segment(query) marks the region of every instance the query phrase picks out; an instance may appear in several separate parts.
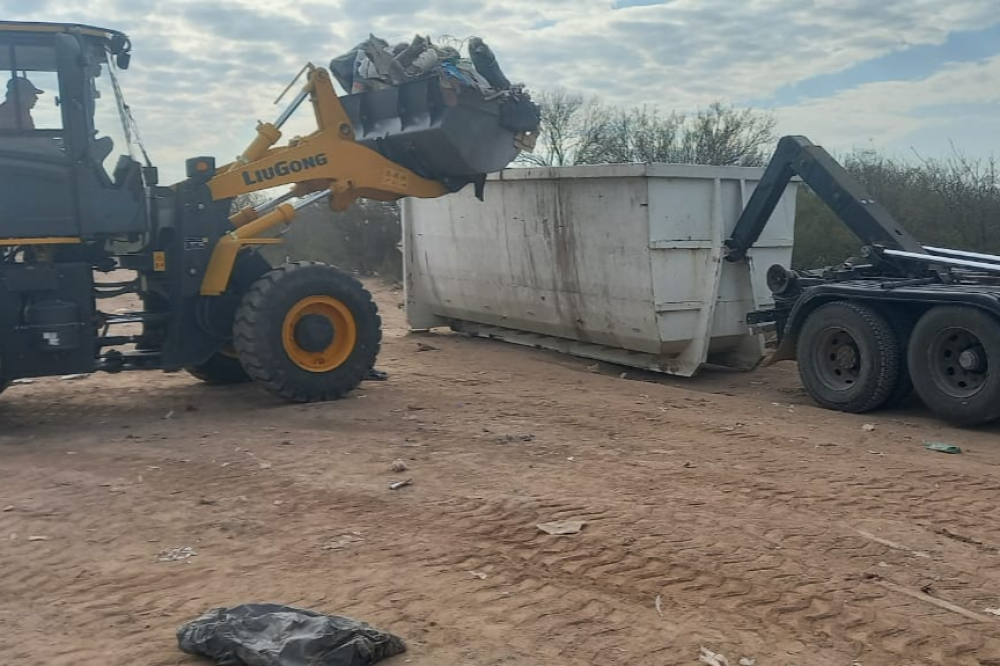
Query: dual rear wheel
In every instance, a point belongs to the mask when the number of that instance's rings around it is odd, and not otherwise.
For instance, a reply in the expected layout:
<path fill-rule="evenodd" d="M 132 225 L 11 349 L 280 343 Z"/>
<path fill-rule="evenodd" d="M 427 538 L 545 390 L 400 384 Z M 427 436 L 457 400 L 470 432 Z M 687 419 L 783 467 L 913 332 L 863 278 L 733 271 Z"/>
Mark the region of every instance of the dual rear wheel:
<path fill-rule="evenodd" d="M 806 389 L 817 403 L 829 409 L 859 413 L 898 404 L 914 389 L 925 404 L 941 418 L 960 425 L 976 425 L 1000 418 L 1000 320 L 985 312 L 969 306 L 935 306 L 918 318 L 901 310 L 850 301 L 837 301 L 820 306 L 807 317 L 799 334 L 797 344 L 800 375 Z"/>

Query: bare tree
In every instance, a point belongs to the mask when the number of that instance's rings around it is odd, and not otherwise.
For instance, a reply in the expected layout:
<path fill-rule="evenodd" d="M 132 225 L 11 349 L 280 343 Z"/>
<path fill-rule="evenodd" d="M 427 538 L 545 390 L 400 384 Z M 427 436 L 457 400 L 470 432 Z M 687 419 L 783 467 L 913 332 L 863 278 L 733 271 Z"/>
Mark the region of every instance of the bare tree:
<path fill-rule="evenodd" d="M 641 107 L 622 108 L 606 104 L 596 97 L 585 100 L 582 96 L 559 91 L 541 94 L 540 99 L 543 121 L 538 150 L 533 154 L 521 156 L 520 163 L 549 166 L 562 166 L 571 164 L 640 163 L 660 162 L 752 166 L 764 164 L 775 138 L 775 119 L 771 114 L 750 109 L 735 109 L 716 103 L 690 117 L 674 112 L 664 116 L 657 108 Z"/>
<path fill-rule="evenodd" d="M 537 148 L 534 153 L 522 155 L 520 161 L 527 164 L 542 166 L 564 166 L 570 163 L 574 145 L 578 137 L 579 127 L 579 113 L 583 103 L 583 97 L 578 94 L 571 94 L 564 91 L 549 91 L 541 94 L 538 101 L 541 111 L 541 131 Z"/>
<path fill-rule="evenodd" d="M 681 161 L 701 164 L 747 166 L 760 166 L 765 164 L 769 157 L 769 148 L 775 139 L 776 118 L 771 114 L 749 109 L 738 110 L 716 102 L 696 114 L 685 128 L 681 145 Z"/>

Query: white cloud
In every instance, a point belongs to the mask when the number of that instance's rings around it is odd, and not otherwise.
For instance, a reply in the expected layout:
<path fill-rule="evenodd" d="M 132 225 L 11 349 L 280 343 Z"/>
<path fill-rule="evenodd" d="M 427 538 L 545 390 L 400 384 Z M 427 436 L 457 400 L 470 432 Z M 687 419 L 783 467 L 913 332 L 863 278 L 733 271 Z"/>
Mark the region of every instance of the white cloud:
<path fill-rule="evenodd" d="M 778 111 L 780 129 L 788 132 L 822 137 L 823 144 L 843 148 L 864 143 L 883 147 L 902 146 L 916 131 L 952 124 L 962 107 L 968 105 L 994 105 L 1000 110 L 1000 55 L 985 61 L 949 66 L 929 77 L 915 81 L 890 81 L 870 83 L 823 98 L 812 99 Z"/>
<path fill-rule="evenodd" d="M 796 3 L 783 0 L 672 0 L 659 5 L 614 10 L 612 0 L 495 0 L 477 3 L 459 0 L 235 0 L 206 3 L 201 0 L 91 0 L 66 3 L 43 1 L 0 0 L 0 11 L 14 19 L 90 22 L 127 31 L 134 41 L 133 68 L 123 76 L 123 85 L 154 157 L 166 178 L 179 178 L 186 156 L 215 153 L 223 162 L 235 156 L 253 136 L 256 120 L 272 119 L 279 111 L 271 102 L 307 59 L 321 66 L 372 32 L 391 40 L 408 40 L 416 33 L 464 38 L 477 33 L 490 43 L 510 76 L 536 90 L 560 87 L 598 95 L 618 104 L 655 104 L 665 109 L 687 110 L 717 100 L 736 102 L 766 98 L 783 87 L 912 45 L 942 43 L 952 31 L 979 28 L 1000 17 L 1000 0 L 881 0 L 816 0 Z M 857 137 L 857 133 L 912 132 L 931 121 L 909 114 L 919 104 L 894 109 L 892 97 L 933 93 L 943 103 L 973 84 L 953 70 L 916 84 L 873 84 L 823 100 L 810 101 L 781 112 L 788 127 L 815 127 L 826 136 Z M 307 116 L 292 131 L 308 130 Z M 981 87 L 997 89 L 988 79 Z"/>

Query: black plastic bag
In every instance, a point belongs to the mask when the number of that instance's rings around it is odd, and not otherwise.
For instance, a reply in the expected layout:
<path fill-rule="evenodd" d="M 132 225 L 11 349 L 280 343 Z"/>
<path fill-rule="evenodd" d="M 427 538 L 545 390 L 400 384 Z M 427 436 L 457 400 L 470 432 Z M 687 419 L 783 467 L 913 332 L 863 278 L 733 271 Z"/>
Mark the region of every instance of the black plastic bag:
<path fill-rule="evenodd" d="M 407 650 L 402 639 L 378 630 L 364 623 L 343 617 L 323 615 L 312 611 L 274 604 L 246 604 L 228 608 L 212 609 L 197 619 L 180 627 L 177 634 L 180 649 L 186 653 L 211 658 L 220 666 L 368 666 Z"/>

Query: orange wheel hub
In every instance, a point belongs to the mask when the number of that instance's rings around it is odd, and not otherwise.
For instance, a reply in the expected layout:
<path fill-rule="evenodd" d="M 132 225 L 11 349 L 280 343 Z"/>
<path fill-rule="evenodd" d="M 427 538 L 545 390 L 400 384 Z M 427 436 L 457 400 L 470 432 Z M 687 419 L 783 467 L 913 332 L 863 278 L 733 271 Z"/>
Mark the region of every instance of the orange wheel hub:
<path fill-rule="evenodd" d="M 318 295 L 305 298 L 296 303 L 286 314 L 282 329 L 282 340 L 285 351 L 290 359 L 303 370 L 316 373 L 328 372 L 341 366 L 350 356 L 357 342 L 357 324 L 349 308 L 341 301 L 333 297 Z"/>

